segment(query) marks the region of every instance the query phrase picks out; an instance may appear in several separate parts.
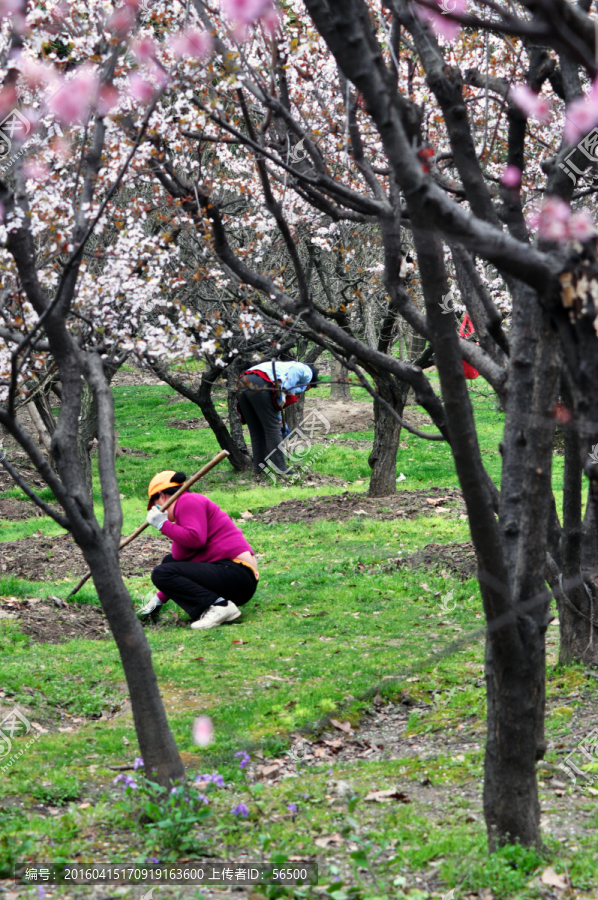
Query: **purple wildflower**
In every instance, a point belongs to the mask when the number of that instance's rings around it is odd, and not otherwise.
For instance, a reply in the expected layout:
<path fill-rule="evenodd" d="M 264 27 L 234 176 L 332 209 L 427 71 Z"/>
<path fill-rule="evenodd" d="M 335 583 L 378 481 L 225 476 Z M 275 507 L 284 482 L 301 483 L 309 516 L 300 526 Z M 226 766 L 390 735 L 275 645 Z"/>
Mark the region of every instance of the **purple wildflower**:
<path fill-rule="evenodd" d="M 216 772 L 210 774 L 202 774 L 198 775 L 195 781 L 196 784 L 203 783 L 207 784 L 212 783 L 219 787 L 224 787 L 224 781 L 223 776 Z"/>
<path fill-rule="evenodd" d="M 244 751 L 240 751 L 235 753 L 235 757 L 241 757 L 239 764 L 240 769 L 244 769 L 250 761 L 250 756 Z"/>
<path fill-rule="evenodd" d="M 151 863 L 157 864 L 159 863 L 159 859 L 154 857 L 152 857 L 151 861 L 153 862 Z"/>
<path fill-rule="evenodd" d="M 232 814 L 238 816 L 245 818 L 248 816 L 249 812 L 248 807 L 242 802 L 241 802 L 232 808 Z"/>
<path fill-rule="evenodd" d="M 310 799 L 309 798 L 309 795 L 304 793 L 305 794 L 301 794 L 301 797 L 306 800 Z"/>
<path fill-rule="evenodd" d="M 37 894 L 39 899 L 40 897 L 40 900 L 46 896 L 46 893 L 45 889 L 41 886 L 37 886 Z"/>
<path fill-rule="evenodd" d="M 114 784 L 121 782 L 124 783 L 125 788 L 129 787 L 133 789 L 137 789 L 138 785 L 131 776 L 122 774 L 116 777 L 113 781 Z"/>
<path fill-rule="evenodd" d="M 287 809 L 289 811 L 294 815 L 298 812 L 298 804 L 292 802 L 288 804 Z"/>
<path fill-rule="evenodd" d="M 134 761 L 133 766 L 134 770 L 136 770 L 144 766 L 144 762 L 142 757 L 136 757 Z"/>
<path fill-rule="evenodd" d="M 208 799 L 204 794 L 200 793 L 198 795 L 198 799 L 205 804 L 209 804 L 209 800 Z"/>

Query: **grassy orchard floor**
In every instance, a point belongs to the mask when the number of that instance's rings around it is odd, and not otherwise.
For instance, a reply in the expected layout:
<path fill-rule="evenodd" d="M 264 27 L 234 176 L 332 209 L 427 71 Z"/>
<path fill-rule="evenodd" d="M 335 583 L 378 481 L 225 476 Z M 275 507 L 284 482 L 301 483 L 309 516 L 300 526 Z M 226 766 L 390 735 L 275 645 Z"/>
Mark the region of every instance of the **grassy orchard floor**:
<path fill-rule="evenodd" d="M 554 766 L 598 716 L 596 681 L 579 669 L 555 670 L 557 628 L 549 630 L 549 751 L 542 790 L 547 856 L 510 848 L 488 859 L 481 803 L 484 731 L 483 646 L 479 637 L 443 658 L 432 658 L 481 624 L 478 584 L 429 571 L 390 568 L 387 560 L 430 544 L 468 541 L 468 524 L 453 511 L 388 522 L 356 515 L 344 521 L 262 522 L 258 511 L 292 498 L 366 490 L 368 448 L 354 442 L 373 438 L 372 432 L 345 433 L 318 458 L 317 474 L 345 480 L 348 486 L 256 487 L 223 464 L 206 478 L 202 488 L 236 518 L 249 509 L 255 517 L 241 524 L 260 558 L 261 580 L 255 601 L 245 607 L 242 623 L 199 634 L 179 625 L 167 611 L 159 625 L 147 628 L 155 667 L 177 742 L 190 771 L 220 771 L 228 787 L 210 794 L 213 815 L 198 827 L 199 846 L 225 859 L 246 852 L 253 858 L 274 853 L 318 857 L 323 885 L 340 876 L 365 898 L 395 896 L 421 900 L 457 887 L 456 896 L 487 890 L 496 898 L 549 896 L 554 890 L 538 881 L 547 864 L 570 874 L 578 897 L 598 885 L 595 800 L 550 785 L 559 776 Z M 32 643 L 14 621 L 0 621 L 0 701 L 6 711 L 16 702 L 46 732 L 0 779 L 0 861 L 8 868 L 12 858 L 129 862 L 163 854 L 145 849 L 143 830 L 112 780 L 120 767 L 129 764 L 138 753 L 122 669 L 112 641 L 75 640 L 53 645 Z M 168 387 L 147 385 L 114 387 L 120 445 L 150 455 L 117 457 L 127 534 L 144 518 L 147 480 L 161 468 L 184 468 L 189 474 L 219 449 L 209 429 L 181 430 L 167 426 L 170 420 L 195 418 L 199 411 L 187 402 L 173 403 Z M 397 487 L 408 491 L 457 486 L 448 447 L 404 436 L 396 469 L 408 478 Z M 339 755 L 315 736 L 310 762 L 295 765 L 286 754 L 295 734 L 328 714 L 352 723 L 361 747 L 349 736 Z M 473 396 L 485 462 L 491 475 L 498 480 L 501 419 L 484 385 Z M 67 596 L 73 581 L 29 583 L 5 575 L 0 586 L 0 596 Z M 0 523 L 0 539 L 9 541 L 34 534 L 53 535 L 61 531 L 46 518 Z M 202 751 L 190 742 L 191 723 L 198 713 L 210 714 L 215 724 L 216 742 Z M 411 802 L 367 803 L 367 792 L 396 787 Z M 351 852 L 379 856 L 371 872 L 351 873 Z M 252 754 L 250 793 L 233 754 L 242 748 Z M 142 598 L 150 587 L 149 576 L 127 579 L 133 598 Z M 160 896 L 199 896 L 194 888 L 160 888 Z M 241 800 L 249 805 L 249 819 L 237 820 L 230 811 Z M 555 457 L 554 485 L 560 497 L 563 457 Z M 442 613 L 440 599 L 452 590 L 455 611 Z M 374 704 L 358 699 L 375 684 L 382 684 Z M 139 888 L 109 890 L 110 895 L 137 897 Z M 86 586 L 79 599 L 97 604 L 94 589 Z M 396 684 L 381 680 L 411 668 L 411 673 Z M 332 890 L 332 900 L 345 900 L 349 887 Z M 360 799 L 349 809 L 345 782 Z M 346 739 L 329 725 L 325 740 Z M 75 896 L 66 889 L 54 889 L 52 896 Z M 269 764 L 281 766 L 270 774 L 258 771 Z M 298 803 L 297 816 L 286 810 L 289 803 Z M 90 889 L 78 888 L 76 896 L 92 895 Z"/>

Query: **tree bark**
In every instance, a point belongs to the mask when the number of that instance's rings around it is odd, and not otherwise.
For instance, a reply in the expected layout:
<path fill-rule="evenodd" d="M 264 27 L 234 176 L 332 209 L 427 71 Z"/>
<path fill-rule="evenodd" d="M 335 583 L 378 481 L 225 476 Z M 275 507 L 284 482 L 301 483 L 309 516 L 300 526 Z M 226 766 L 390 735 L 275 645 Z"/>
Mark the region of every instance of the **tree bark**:
<path fill-rule="evenodd" d="M 334 357 L 331 361 L 331 377 L 330 400 L 335 401 L 344 401 L 351 400 L 351 395 L 350 386 L 347 380 L 347 371 Z"/>
<path fill-rule="evenodd" d="M 388 410 L 379 403 L 374 402 L 374 417 L 375 435 L 372 450 L 367 461 L 372 471 L 368 494 L 374 497 L 390 496 L 396 493 L 396 461 L 401 432 L 401 426 Z M 374 378 L 380 397 L 389 402 L 401 418 L 405 407 L 409 386 L 397 379 L 376 377 Z"/>
<path fill-rule="evenodd" d="M 203 373 L 197 391 L 193 389 L 171 373 L 167 371 L 153 358 L 145 359 L 155 375 L 187 399 L 199 406 L 204 417 L 212 430 L 221 449 L 227 450 L 229 454 L 229 461 L 235 470 L 244 471 L 252 466 L 251 457 L 243 439 L 243 446 L 239 445 L 238 438 L 230 433 L 225 423 L 217 411 L 211 395 L 213 383 L 224 374 L 221 367 L 212 366 Z M 232 415 L 229 402 L 229 416 Z"/>

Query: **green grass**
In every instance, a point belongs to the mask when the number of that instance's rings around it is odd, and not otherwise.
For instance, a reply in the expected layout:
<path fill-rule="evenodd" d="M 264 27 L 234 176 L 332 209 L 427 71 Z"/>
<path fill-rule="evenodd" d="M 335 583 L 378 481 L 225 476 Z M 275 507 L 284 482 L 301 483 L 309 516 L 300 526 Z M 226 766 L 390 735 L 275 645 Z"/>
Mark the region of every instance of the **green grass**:
<path fill-rule="evenodd" d="M 350 720 L 356 727 L 370 703 L 362 697 L 377 683 L 384 701 L 398 701 L 403 690 L 424 707 L 412 709 L 406 734 L 419 742 L 468 733 L 484 748 L 483 641 L 478 638 L 442 659 L 438 654 L 482 624 L 478 583 L 442 577 L 438 572 L 388 568 L 387 559 L 431 544 L 469 540 L 467 521 L 431 515 L 412 520 L 380 521 L 355 517 L 343 522 L 320 520 L 299 524 L 242 522 L 243 531 L 260 557 L 260 584 L 255 598 L 244 610 L 242 624 L 202 633 L 176 626 L 167 606 L 158 625 L 147 627 L 154 665 L 177 744 L 190 771 L 220 771 L 230 787 L 210 794 L 211 817 L 201 825 L 200 846 L 223 856 L 320 854 L 322 882 L 341 881 L 329 890 L 332 899 L 388 897 L 428 898 L 415 879 L 435 871 L 439 897 L 454 886 L 457 896 L 490 888 L 496 898 L 541 896 L 530 883 L 549 862 L 559 871 L 569 870 L 576 885 L 588 891 L 598 883 L 594 833 L 577 834 L 578 854 L 547 834 L 545 856 L 511 846 L 489 857 L 481 810 L 471 816 L 471 796 L 480 800 L 484 750 L 410 754 L 400 759 L 335 761 L 299 767 L 299 778 L 266 785 L 245 783 L 234 754 L 240 749 L 262 752 L 265 760 L 285 753 L 299 728 L 308 731 L 327 714 Z M 0 870 L 7 871 L 13 858 L 144 860 L 149 855 L 143 825 L 121 788 L 112 784 L 117 767 L 131 762 L 138 752 L 132 718 L 125 710 L 109 719 L 125 698 L 124 676 L 114 641 L 73 640 L 59 645 L 35 645 L 13 622 L 0 622 L 0 688 L 47 731 L 6 772 L 0 771 Z M 198 417 L 200 411 L 189 402 L 169 403 L 174 393 L 164 386 L 114 387 L 119 444 L 151 455 L 117 457 L 126 534 L 144 520 L 148 479 L 158 470 L 175 468 L 191 474 L 218 451 L 210 429 L 180 430 L 167 426 L 172 419 Z M 346 487 L 255 487 L 224 462 L 202 482 L 202 489 L 236 518 L 242 512 L 270 507 L 285 499 L 342 492 Z M 448 446 L 422 441 L 404 433 L 396 467 L 408 477 L 398 490 L 457 485 Z M 498 484 L 502 417 L 480 378 L 472 395 L 485 465 Z M 343 479 L 353 491 L 367 490 L 368 448 L 351 449 L 338 441 L 317 460 L 315 471 Z M 549 695 L 569 708 L 579 701 L 570 697 L 586 679 L 582 671 L 572 668 L 550 672 Z M 1 596 L 67 595 L 72 584 L 28 583 L 4 574 L 0 583 Z M 1 540 L 61 531 L 47 518 L 0 524 Z M 200 750 L 191 741 L 191 725 L 198 713 L 212 716 L 216 742 Z M 366 804 L 366 793 L 399 783 L 410 796 L 411 803 Z M 550 714 L 546 730 L 557 738 L 568 726 L 567 714 Z M 150 586 L 149 575 L 127 581 L 133 598 L 141 598 Z M 336 798 L 332 780 L 350 781 L 356 800 Z M 320 836 L 339 834 L 343 843 L 324 850 L 313 842 Z M 239 821 L 230 808 L 242 799 L 249 806 L 249 818 Z M 456 610 L 443 615 L 439 599 L 452 590 Z M 562 457 L 554 457 L 554 487 L 562 489 Z M 94 588 L 87 585 L 78 599 L 97 603 Z M 422 784 L 432 784 L 435 802 L 420 797 Z M 371 431 L 341 437 L 372 439 Z M 290 802 L 299 805 L 296 817 L 286 810 Z M 397 682 L 382 679 L 410 672 Z M 28 739 L 16 738 L 17 749 Z"/>

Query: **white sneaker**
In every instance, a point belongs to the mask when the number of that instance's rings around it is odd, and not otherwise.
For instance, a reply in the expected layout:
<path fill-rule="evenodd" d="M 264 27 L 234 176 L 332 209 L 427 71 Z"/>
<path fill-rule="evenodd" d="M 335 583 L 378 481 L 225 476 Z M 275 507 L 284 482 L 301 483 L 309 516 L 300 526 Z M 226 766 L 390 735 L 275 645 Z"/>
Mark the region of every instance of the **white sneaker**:
<path fill-rule="evenodd" d="M 213 605 L 206 610 L 199 619 L 190 624 L 192 629 L 206 629 L 235 620 L 241 616 L 241 612 L 237 606 L 232 601 L 228 601 L 226 606 L 220 605 Z"/>
<path fill-rule="evenodd" d="M 153 595 L 145 605 L 136 611 L 138 616 L 145 617 L 150 615 L 157 610 L 160 609 L 163 604 L 157 595 Z"/>

